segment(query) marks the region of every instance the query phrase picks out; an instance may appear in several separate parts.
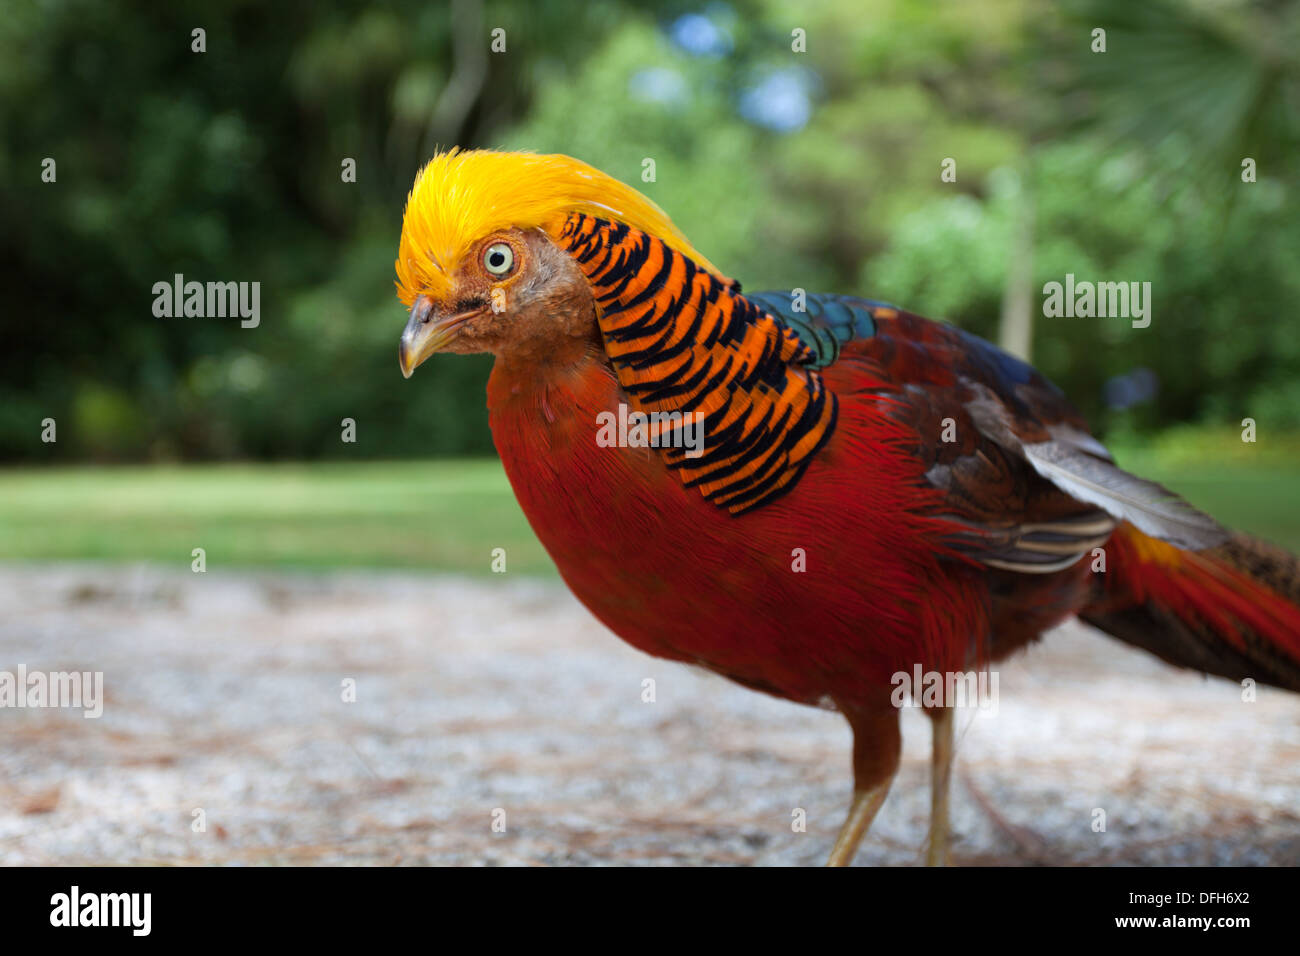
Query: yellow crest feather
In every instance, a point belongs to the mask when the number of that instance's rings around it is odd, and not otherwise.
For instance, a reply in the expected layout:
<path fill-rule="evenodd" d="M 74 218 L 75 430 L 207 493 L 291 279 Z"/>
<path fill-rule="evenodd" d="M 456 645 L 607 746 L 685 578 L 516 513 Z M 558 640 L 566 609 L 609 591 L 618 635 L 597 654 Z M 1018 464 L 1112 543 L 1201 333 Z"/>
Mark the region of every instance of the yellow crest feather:
<path fill-rule="evenodd" d="M 555 238 L 573 210 L 616 221 L 653 235 L 727 282 L 726 278 L 694 248 L 660 208 L 640 192 L 585 163 L 561 154 L 452 149 L 434 156 L 417 175 L 406 205 L 396 267 L 398 295 L 408 308 L 419 294 L 445 295 L 451 288 L 451 279 L 465 254 L 479 241 L 492 233 L 511 228 L 540 228 Z"/>

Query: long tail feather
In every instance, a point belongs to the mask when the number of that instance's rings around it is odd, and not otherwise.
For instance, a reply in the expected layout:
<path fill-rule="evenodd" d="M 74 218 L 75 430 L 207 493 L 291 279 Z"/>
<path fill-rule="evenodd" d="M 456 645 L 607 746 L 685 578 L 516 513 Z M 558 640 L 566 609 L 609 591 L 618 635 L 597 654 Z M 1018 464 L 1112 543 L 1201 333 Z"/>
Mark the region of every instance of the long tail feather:
<path fill-rule="evenodd" d="M 1150 537 L 1132 525 L 1124 523 L 1107 543 L 1107 573 L 1098 575 L 1098 596 L 1079 616 L 1115 637 L 1153 652 L 1170 663 L 1237 680 L 1250 679 L 1300 692 L 1300 560 L 1276 547 L 1238 533 L 1212 550 L 1188 551 Z"/>

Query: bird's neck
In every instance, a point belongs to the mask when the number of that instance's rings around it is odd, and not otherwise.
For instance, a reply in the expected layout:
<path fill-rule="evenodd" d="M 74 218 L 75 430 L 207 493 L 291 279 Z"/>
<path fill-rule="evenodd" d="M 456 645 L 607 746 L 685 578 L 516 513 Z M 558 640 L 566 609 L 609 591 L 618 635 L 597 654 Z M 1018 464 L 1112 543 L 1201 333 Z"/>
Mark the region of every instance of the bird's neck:
<path fill-rule="evenodd" d="M 704 454 L 693 457 L 685 446 L 660 449 L 669 467 L 716 504 L 736 514 L 757 507 L 791 488 L 833 431 L 838 405 L 818 374 L 806 367 L 815 356 L 793 331 L 741 295 L 737 285 L 706 270 L 659 239 L 625 225 L 574 212 L 569 216 L 556 242 L 571 255 L 592 288 L 604 352 L 619 385 L 636 411 L 652 415 L 694 415 L 704 431 Z"/>
<path fill-rule="evenodd" d="M 596 427 L 596 414 L 614 408 L 627 398 L 621 392 L 612 368 L 597 339 L 587 342 L 574 341 L 543 356 L 499 355 L 496 359 L 487 386 L 487 403 L 498 448 L 502 450 L 502 440 L 511 441 L 532 431 L 534 438 L 550 445 L 578 442 L 591 443 Z"/>

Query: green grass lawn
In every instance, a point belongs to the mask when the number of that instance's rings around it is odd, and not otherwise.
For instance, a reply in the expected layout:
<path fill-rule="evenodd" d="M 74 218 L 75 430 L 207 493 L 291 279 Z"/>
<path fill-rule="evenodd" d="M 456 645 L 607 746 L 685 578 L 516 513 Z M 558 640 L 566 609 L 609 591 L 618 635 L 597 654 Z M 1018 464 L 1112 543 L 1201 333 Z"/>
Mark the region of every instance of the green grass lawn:
<path fill-rule="evenodd" d="M 204 547 L 209 569 L 239 565 L 314 568 L 365 566 L 489 574 L 492 549 L 505 548 L 510 573 L 554 574 L 553 566 L 528 527 L 497 461 L 475 461 L 90 467 L 0 470 L 0 560 L 145 560 L 189 568 L 192 548 Z M 1131 469 L 1169 485 L 1226 523 L 1300 552 L 1300 463 L 1287 456 L 1264 460 L 1238 454 L 1212 455 L 1158 447 L 1118 448 L 1117 458 Z"/>
<path fill-rule="evenodd" d="M 517 504 L 499 462 L 492 460 L 409 462 L 92 467 L 0 470 L 0 560 L 59 559 L 146 560 L 189 568 L 192 548 L 205 548 L 208 569 L 240 565 L 316 568 L 363 566 L 489 573 L 492 549 L 505 548 L 510 573 L 555 573 Z"/>

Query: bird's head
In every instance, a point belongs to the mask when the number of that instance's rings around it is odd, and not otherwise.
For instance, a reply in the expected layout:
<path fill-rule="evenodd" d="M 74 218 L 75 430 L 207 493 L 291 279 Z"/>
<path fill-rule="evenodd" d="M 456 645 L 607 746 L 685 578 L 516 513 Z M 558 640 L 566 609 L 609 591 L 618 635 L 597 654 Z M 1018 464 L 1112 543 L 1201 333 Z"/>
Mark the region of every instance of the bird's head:
<path fill-rule="evenodd" d="M 484 352 L 523 358 L 562 358 L 597 338 L 596 306 L 588 283 L 577 264 L 555 240 L 573 211 L 621 222 L 656 236 L 711 271 L 717 271 L 691 247 L 662 210 L 638 191 L 570 156 L 455 149 L 435 156 L 418 174 L 407 201 L 396 267 L 398 296 L 411 311 L 399 345 L 399 362 L 405 377 L 434 352 Z"/>

